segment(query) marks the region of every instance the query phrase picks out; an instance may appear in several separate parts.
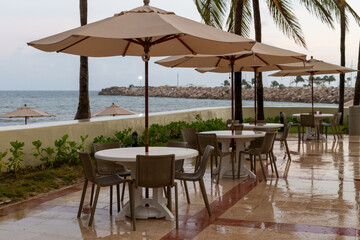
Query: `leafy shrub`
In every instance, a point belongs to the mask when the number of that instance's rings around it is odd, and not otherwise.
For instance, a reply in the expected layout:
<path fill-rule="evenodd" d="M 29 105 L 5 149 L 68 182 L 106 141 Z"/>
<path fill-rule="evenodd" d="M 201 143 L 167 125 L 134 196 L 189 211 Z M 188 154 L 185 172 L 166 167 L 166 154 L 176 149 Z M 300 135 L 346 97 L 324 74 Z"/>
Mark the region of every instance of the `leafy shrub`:
<path fill-rule="evenodd" d="M 8 152 L 6 151 L 4 152 L 0 152 L 0 177 L 2 174 L 2 170 L 1 172 L 2 168 L 7 168 L 7 165 L 3 162 L 2 161 L 7 154 Z"/>
<path fill-rule="evenodd" d="M 10 158 L 9 158 L 7 163 L 6 163 L 9 170 L 10 171 L 14 171 L 12 172 L 16 173 L 21 169 L 22 161 L 23 163 L 23 158 L 25 155 L 24 151 L 23 153 L 23 148 L 25 144 L 24 142 L 14 141 L 16 142 L 10 142 L 11 147 L 9 150 L 11 154 Z"/>

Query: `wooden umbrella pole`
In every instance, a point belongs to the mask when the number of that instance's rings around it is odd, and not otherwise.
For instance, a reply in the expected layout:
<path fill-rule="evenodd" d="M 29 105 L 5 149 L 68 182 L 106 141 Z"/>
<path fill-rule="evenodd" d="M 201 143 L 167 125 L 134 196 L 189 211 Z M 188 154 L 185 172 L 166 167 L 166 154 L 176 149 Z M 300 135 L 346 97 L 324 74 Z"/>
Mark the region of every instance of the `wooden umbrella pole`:
<path fill-rule="evenodd" d="M 231 61 L 231 117 L 232 121 L 231 125 L 232 133 L 234 133 L 234 63 L 235 62 Z"/>
<path fill-rule="evenodd" d="M 311 94 L 312 108 L 312 115 L 314 115 L 314 96 L 313 81 L 313 74 L 312 72 L 310 76 L 311 80 Z"/>
<path fill-rule="evenodd" d="M 254 79 L 254 109 L 255 115 L 254 113 L 255 119 L 254 121 L 256 126 L 257 121 L 257 69 L 258 68 L 254 67 L 254 76 L 255 74 Z"/>
<path fill-rule="evenodd" d="M 25 117 L 25 125 L 27 125 L 27 123 L 28 117 Z"/>
<path fill-rule="evenodd" d="M 145 152 L 149 152 L 149 133 L 148 129 L 149 121 L 148 100 L 148 61 L 145 61 Z"/>

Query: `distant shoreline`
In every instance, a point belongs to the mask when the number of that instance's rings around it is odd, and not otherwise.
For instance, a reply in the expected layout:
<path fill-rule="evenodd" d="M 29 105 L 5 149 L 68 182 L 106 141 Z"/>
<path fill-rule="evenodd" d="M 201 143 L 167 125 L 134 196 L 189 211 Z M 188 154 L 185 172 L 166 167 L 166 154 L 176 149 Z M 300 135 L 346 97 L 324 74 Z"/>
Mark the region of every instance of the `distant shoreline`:
<path fill-rule="evenodd" d="M 214 99 L 223 100 L 230 99 L 230 87 L 199 87 L 193 86 L 185 87 L 163 86 L 157 87 L 149 87 L 149 97 L 187 98 L 196 99 Z M 284 89 L 274 88 L 264 88 L 264 101 L 285 102 L 298 102 L 311 103 L 311 87 L 289 87 Z M 314 89 L 314 101 L 317 103 L 323 103 L 334 104 L 338 103 L 338 88 L 332 87 L 319 87 Z M 118 87 L 117 86 L 106 88 L 101 90 L 98 94 L 101 95 L 128 96 L 144 96 L 144 87 L 135 86 L 133 87 Z M 242 89 L 242 100 L 253 100 L 254 90 L 252 89 Z M 345 88 L 345 102 L 353 99 L 354 88 Z"/>

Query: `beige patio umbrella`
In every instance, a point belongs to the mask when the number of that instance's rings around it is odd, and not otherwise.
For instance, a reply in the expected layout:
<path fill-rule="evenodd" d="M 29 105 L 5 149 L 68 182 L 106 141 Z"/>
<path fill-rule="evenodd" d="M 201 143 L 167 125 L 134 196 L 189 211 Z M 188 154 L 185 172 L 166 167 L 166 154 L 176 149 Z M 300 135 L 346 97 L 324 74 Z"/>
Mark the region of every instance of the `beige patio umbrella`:
<path fill-rule="evenodd" d="M 125 11 L 108 18 L 77 28 L 42 39 L 28 43 L 29 45 L 41 50 L 50 52 L 54 51 L 84 56 L 95 57 L 115 56 L 119 55 L 126 56 L 141 56 L 145 64 L 145 119 L 146 151 L 148 151 L 148 62 L 151 56 L 164 56 L 194 54 L 221 54 L 251 49 L 256 41 L 248 39 L 176 15 L 172 12 L 168 12 L 148 5 L 150 0 L 144 0 L 144 6 L 133 9 L 129 11 Z"/>
<path fill-rule="evenodd" d="M 132 115 L 136 114 L 136 113 L 127 109 L 121 107 L 113 103 L 108 107 L 93 114 L 92 116 L 109 116 L 126 115 Z"/>
<path fill-rule="evenodd" d="M 307 55 L 260 43 L 256 43 L 250 51 L 244 51 L 227 54 L 217 55 L 201 55 L 173 56 L 158 61 L 155 63 L 168 67 L 185 67 L 200 68 L 199 71 L 202 72 L 210 71 L 217 72 L 231 72 L 231 117 L 234 121 L 234 82 L 233 73 L 240 71 L 253 71 L 257 72 L 262 71 L 267 71 L 283 69 L 297 69 L 306 66 L 302 63 L 306 60 L 306 56 Z M 294 63 L 298 62 L 298 64 L 281 67 L 281 64 Z M 255 113 L 256 111 L 256 97 L 255 99 Z M 255 72 L 255 79 L 257 74 Z"/>
<path fill-rule="evenodd" d="M 313 76 L 315 75 L 328 74 L 343 74 L 356 71 L 356 70 L 350 68 L 344 67 L 337 65 L 331 64 L 320 60 L 314 59 L 311 55 L 311 59 L 305 62 L 314 66 L 310 69 L 298 70 L 283 70 L 270 75 L 269 76 L 283 77 L 286 76 L 299 76 L 308 75 L 310 76 L 311 84 L 311 92 L 312 110 L 313 115 L 314 113 L 314 97 L 313 80 Z"/>
<path fill-rule="evenodd" d="M 28 107 L 25 103 L 24 106 L 16 109 L 16 110 L 0 115 L 0 118 L 25 118 L 25 126 L 27 123 L 28 118 L 35 117 L 55 117 L 55 115 L 32 108 Z"/>

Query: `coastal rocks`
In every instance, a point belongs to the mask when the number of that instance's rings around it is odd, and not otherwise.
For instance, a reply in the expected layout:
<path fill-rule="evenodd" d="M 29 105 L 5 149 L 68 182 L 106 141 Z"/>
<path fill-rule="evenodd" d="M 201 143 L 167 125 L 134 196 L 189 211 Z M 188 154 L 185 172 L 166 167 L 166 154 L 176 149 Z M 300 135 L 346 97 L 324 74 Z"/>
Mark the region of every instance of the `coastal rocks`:
<path fill-rule="evenodd" d="M 186 98 L 205 99 L 230 99 L 231 92 L 229 87 L 199 87 L 195 86 L 181 87 L 170 86 L 164 85 L 166 86 L 153 87 L 149 87 L 149 96 L 152 97 Z M 264 100 L 267 101 L 296 102 L 311 102 L 311 87 L 289 87 L 284 89 L 272 88 L 264 88 Z M 314 101 L 321 103 L 338 103 L 338 88 L 332 87 L 319 87 L 314 89 Z M 144 96 L 144 87 L 140 87 L 132 86 L 128 88 L 126 87 L 118 87 L 114 86 L 112 87 L 103 89 L 97 94 L 102 95 L 110 95 L 133 96 Z M 242 89 L 242 100 L 254 100 L 254 89 Z M 345 103 L 353 98 L 354 90 L 353 88 L 345 88 Z"/>

